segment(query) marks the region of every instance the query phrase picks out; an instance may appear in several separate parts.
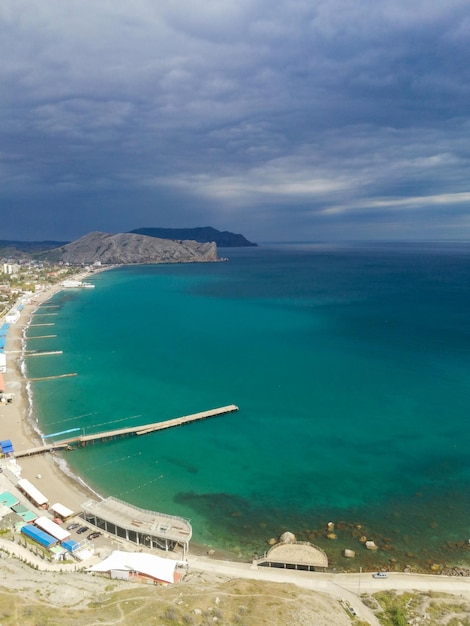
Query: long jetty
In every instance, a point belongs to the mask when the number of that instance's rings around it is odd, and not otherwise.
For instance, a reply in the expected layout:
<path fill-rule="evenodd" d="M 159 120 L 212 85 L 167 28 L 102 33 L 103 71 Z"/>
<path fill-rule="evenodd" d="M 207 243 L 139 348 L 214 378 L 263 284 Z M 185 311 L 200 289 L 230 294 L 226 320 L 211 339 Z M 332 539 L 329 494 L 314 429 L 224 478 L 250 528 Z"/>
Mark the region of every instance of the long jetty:
<path fill-rule="evenodd" d="M 238 407 L 234 404 L 177 418 L 154 423 L 146 424 L 134 427 L 121 428 L 88 435 L 81 435 L 46 444 L 15 453 L 16 458 L 25 457 L 60 450 L 72 450 L 76 447 L 83 447 L 96 441 L 107 441 L 127 436 L 142 435 L 148 434 L 157 431 L 171 428 L 238 411 Z"/>
<path fill-rule="evenodd" d="M 59 350 L 55 350 L 57 351 L 45 351 L 41 352 L 37 351 L 25 351 L 24 354 L 25 357 L 42 356 L 58 355 L 63 354 L 63 351 Z"/>
<path fill-rule="evenodd" d="M 35 382 L 49 380 L 53 380 L 63 378 L 74 377 L 78 375 L 77 373 L 64 373 L 66 374 L 62 374 L 50 376 L 31 378 L 28 379 L 29 382 Z"/>
<path fill-rule="evenodd" d="M 22 354 L 26 357 L 35 356 L 45 356 L 63 354 L 63 351 L 59 350 L 51 351 L 46 351 L 26 350 L 15 350 L 11 351 L 7 351 L 4 353 L 9 354 Z"/>

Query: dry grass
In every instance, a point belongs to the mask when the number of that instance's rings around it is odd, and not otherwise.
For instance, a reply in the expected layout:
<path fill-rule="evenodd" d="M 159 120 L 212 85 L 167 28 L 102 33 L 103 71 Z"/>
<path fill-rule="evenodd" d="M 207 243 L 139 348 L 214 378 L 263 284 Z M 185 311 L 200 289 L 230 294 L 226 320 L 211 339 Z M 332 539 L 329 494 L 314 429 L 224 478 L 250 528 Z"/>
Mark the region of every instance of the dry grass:
<path fill-rule="evenodd" d="M 337 601 L 322 594 L 302 590 L 290 584 L 276 584 L 245 580 L 207 579 L 201 574 L 189 574 L 181 583 L 165 587 L 111 580 L 84 573 L 63 574 L 38 572 L 11 558 L 2 558 L 0 564 L 0 625 L 45 626 L 103 626 L 121 624 L 128 626 L 141 626 L 154 624 L 160 626 L 261 626 L 265 625 L 328 626 L 349 626 L 351 621 Z"/>

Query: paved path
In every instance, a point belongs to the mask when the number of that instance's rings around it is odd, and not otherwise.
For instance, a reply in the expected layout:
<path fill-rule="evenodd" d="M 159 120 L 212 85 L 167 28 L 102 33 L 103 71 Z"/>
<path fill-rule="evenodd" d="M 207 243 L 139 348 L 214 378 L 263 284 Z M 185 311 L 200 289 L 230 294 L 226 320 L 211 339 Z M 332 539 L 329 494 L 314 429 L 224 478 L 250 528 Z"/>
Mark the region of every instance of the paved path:
<path fill-rule="evenodd" d="M 383 590 L 410 591 L 432 591 L 465 595 L 470 599 L 470 578 L 397 573 L 390 573 L 386 579 L 375 579 L 370 572 L 365 573 L 341 574 L 310 572 L 253 566 L 249 564 L 227 561 L 218 561 L 205 557 L 190 557 L 188 559 L 190 570 L 194 570 L 236 578 L 245 578 L 280 583 L 290 583 L 306 589 L 322 592 L 339 599 L 348 600 L 355 610 L 359 618 L 365 620 L 372 626 L 380 626 L 380 623 L 373 612 L 363 604 L 360 595 L 366 593 L 371 594 Z"/>

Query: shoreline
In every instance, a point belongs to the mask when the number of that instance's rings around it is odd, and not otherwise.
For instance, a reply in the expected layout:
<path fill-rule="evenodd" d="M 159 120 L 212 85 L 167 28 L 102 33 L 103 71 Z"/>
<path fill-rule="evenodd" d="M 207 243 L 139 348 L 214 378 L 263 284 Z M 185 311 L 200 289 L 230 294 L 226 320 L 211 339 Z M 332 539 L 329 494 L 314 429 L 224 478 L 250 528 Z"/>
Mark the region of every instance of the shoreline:
<path fill-rule="evenodd" d="M 40 306 L 65 289 L 60 283 L 33 295 L 21 311 L 19 320 L 9 328 L 5 351 L 7 359 L 7 370 L 4 375 L 6 391 L 14 394 L 13 402 L 0 408 L 0 417 L 2 428 L 2 439 L 11 439 L 15 450 L 23 450 L 42 444 L 39 425 L 35 421 L 33 393 L 28 389 L 27 373 L 25 366 L 26 332 L 34 314 Z M 57 456 L 51 452 L 27 457 L 23 457 L 18 461 L 22 478 L 26 478 L 48 497 L 51 504 L 59 502 L 79 515 L 83 503 L 89 499 L 102 499 L 101 495 L 90 487 L 80 476 L 72 471 L 64 455 Z M 211 560 L 226 560 L 249 563 L 232 552 L 215 547 L 191 543 L 190 550 L 193 556 L 211 555 Z M 81 272 L 71 278 L 82 280 L 117 267 L 113 265 L 87 273 Z"/>
<path fill-rule="evenodd" d="M 60 284 L 56 284 L 32 296 L 21 312 L 19 320 L 9 328 L 6 347 L 7 369 L 5 375 L 6 391 L 14 393 L 14 402 L 0 407 L 0 422 L 3 427 L 0 439 L 11 439 L 15 450 L 27 449 L 42 443 L 39 425 L 36 421 L 32 394 L 28 392 L 28 383 L 24 364 L 26 344 L 25 335 L 34 314 L 39 308 L 53 297 L 66 289 Z M 48 497 L 51 504 L 59 502 L 79 515 L 83 503 L 89 499 L 102 499 L 99 493 L 91 488 L 81 477 L 72 470 L 66 459 L 66 454 L 47 453 L 30 457 L 24 457 L 19 460 L 23 478 L 26 478 Z M 197 561 L 201 558 L 213 564 L 215 570 L 219 565 L 222 570 L 227 563 L 239 564 L 250 568 L 251 559 L 230 550 L 211 545 L 191 543 L 189 553 L 191 557 Z M 111 265 L 93 272 L 76 274 L 76 278 L 85 279 L 102 272 L 117 268 Z M 342 572 L 352 571 L 351 567 L 357 570 L 359 563 L 346 563 Z M 374 571 L 384 565 L 379 561 L 375 567 L 365 569 L 361 571 Z M 424 573 L 427 568 L 421 564 L 416 571 Z"/>
<path fill-rule="evenodd" d="M 6 345 L 7 370 L 4 375 L 6 390 L 14 394 L 13 402 L 1 409 L 1 418 L 3 437 L 12 440 L 14 449 L 18 450 L 36 446 L 41 444 L 40 430 L 35 423 L 33 398 L 29 390 L 24 363 L 26 343 L 25 334 L 33 315 L 42 304 L 64 289 L 60 283 L 32 296 L 30 300 L 22 309 L 19 320 L 9 328 Z M 22 458 L 19 464 L 23 476 L 45 493 L 52 503 L 59 502 L 78 513 L 84 501 L 97 495 L 85 483 L 61 467 L 61 460 L 48 453 L 45 454 Z M 80 277 L 85 277 L 81 272 Z"/>

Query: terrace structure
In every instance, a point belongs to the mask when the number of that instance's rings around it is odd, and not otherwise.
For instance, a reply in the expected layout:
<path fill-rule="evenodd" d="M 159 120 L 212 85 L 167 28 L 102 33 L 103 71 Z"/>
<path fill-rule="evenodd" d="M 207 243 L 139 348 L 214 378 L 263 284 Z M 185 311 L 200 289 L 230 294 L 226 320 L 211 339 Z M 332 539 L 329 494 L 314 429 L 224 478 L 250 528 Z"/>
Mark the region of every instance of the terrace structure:
<path fill-rule="evenodd" d="M 326 571 L 328 564 L 328 558 L 325 552 L 320 548 L 308 542 L 292 541 L 278 543 L 270 548 L 261 558 L 253 560 L 253 564 L 260 566 L 311 571 Z"/>
<path fill-rule="evenodd" d="M 173 550 L 179 545 L 183 551 L 183 557 L 187 554 L 192 533 L 192 528 L 189 520 L 173 515 L 142 509 L 113 497 L 110 497 L 101 501 L 90 499 L 82 505 L 82 516 L 87 522 L 108 533 L 134 543 L 152 549 L 156 548 L 167 551 Z"/>

